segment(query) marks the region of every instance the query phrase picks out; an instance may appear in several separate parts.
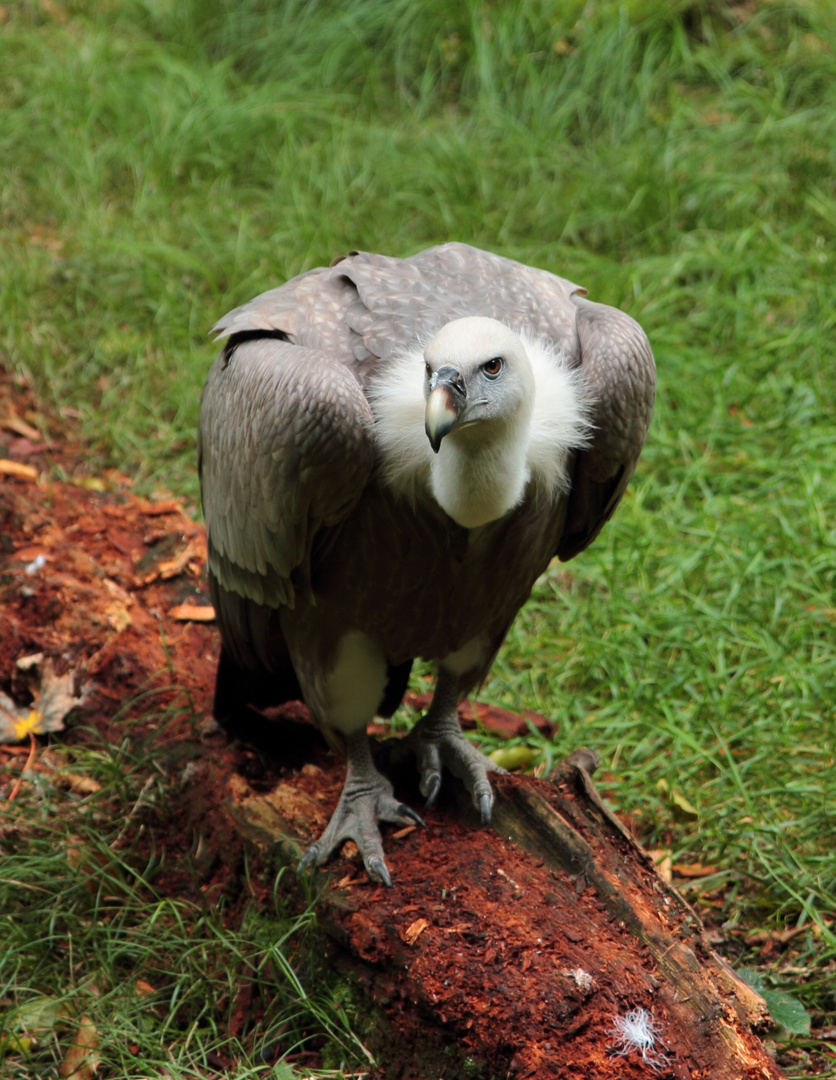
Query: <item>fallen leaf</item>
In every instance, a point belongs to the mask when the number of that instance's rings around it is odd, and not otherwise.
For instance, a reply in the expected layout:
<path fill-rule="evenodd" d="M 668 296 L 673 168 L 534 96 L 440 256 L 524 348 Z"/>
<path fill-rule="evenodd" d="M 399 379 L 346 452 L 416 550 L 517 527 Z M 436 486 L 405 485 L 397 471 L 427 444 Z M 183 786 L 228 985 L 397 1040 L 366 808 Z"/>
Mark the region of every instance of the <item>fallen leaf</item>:
<path fill-rule="evenodd" d="M 144 555 L 135 565 L 135 584 L 142 586 L 150 584 L 159 579 L 166 580 L 183 572 L 192 560 L 199 562 L 203 559 L 205 545 L 201 536 L 195 536 L 185 543 L 183 535 L 178 532 L 169 534 Z"/>
<path fill-rule="evenodd" d="M 158 569 L 159 576 L 164 581 L 183 572 L 191 560 L 202 556 L 202 538 L 196 537 L 189 542 L 184 549 L 171 559 L 160 563 Z"/>
<path fill-rule="evenodd" d="M 506 738 L 521 737 L 530 734 L 530 724 L 541 733 L 548 734 L 554 732 L 554 724 L 541 714 L 527 709 L 521 715 L 497 706 L 476 700 L 460 702 L 458 709 L 459 719 L 464 729 L 473 729 L 479 724 L 488 731 Z M 421 693 L 409 692 L 404 697 L 404 703 L 409 707 L 418 711 L 426 711 L 432 700 L 432 691 Z"/>
<path fill-rule="evenodd" d="M 697 863 L 685 864 L 679 863 L 673 865 L 672 870 L 678 876 L 688 878 L 698 878 L 712 875 L 720 872 L 722 868 L 718 866 Z"/>
<path fill-rule="evenodd" d="M 169 617 L 178 621 L 210 622 L 215 620 L 215 610 L 213 606 L 209 605 L 197 605 L 186 602 L 179 605 L 173 608 L 169 611 Z"/>
<path fill-rule="evenodd" d="M 11 415 L 4 418 L 0 419 L 0 427 L 35 442 L 42 440 L 43 436 L 38 430 L 24 420 L 14 415 Z"/>
<path fill-rule="evenodd" d="M 419 918 L 409 925 L 401 935 L 403 941 L 409 946 L 413 946 L 419 937 L 429 926 L 429 922 L 423 918 Z"/>
<path fill-rule="evenodd" d="M 0 459 L 0 475 L 4 475 L 16 477 L 22 479 L 34 481 L 38 481 L 38 470 L 32 466 L 7 459 Z"/>
<path fill-rule="evenodd" d="M 699 818 L 699 811 L 679 789 L 672 788 L 664 778 L 660 778 L 656 784 L 656 788 L 659 793 L 669 804 L 676 820 L 693 820 Z"/>
<path fill-rule="evenodd" d="M 178 513 L 182 512 L 183 504 L 183 500 L 172 498 L 153 502 L 141 499 L 137 501 L 141 512 L 147 516 L 157 516 L 172 513 Z"/>
<path fill-rule="evenodd" d="M 18 548 L 13 553 L 12 558 L 16 561 L 28 563 L 39 557 L 46 557 L 49 551 L 42 545 L 38 544 L 34 544 Z"/>
<path fill-rule="evenodd" d="M 96 1026 L 88 1016 L 82 1016 L 75 1037 L 64 1058 L 59 1070 L 59 1074 L 62 1080 L 92 1080 L 96 1073 L 100 1062 L 99 1056 L 96 1052 L 99 1044 L 99 1035 Z"/>
<path fill-rule="evenodd" d="M 74 694 L 74 674 L 70 672 L 59 676 L 54 673 L 50 664 L 45 661 L 41 674 L 40 685 L 34 692 L 35 699 L 30 706 L 19 707 L 7 696 L 0 691 L 0 743 L 21 741 L 29 736 L 62 730 L 64 726 L 64 719 L 69 712 L 80 704 L 83 698 Z"/>
<path fill-rule="evenodd" d="M 489 756 L 493 762 L 509 772 L 527 768 L 533 761 L 536 755 L 534 750 L 524 744 L 512 747 L 503 747 L 493 751 Z"/>
<path fill-rule="evenodd" d="M 72 480 L 74 484 L 87 490 L 102 493 L 112 490 L 112 487 L 107 480 L 101 477 L 79 477 Z"/>
<path fill-rule="evenodd" d="M 0 1036 L 0 1062 L 6 1054 L 21 1054 L 25 1056 L 29 1055 L 36 1044 L 36 1040 L 28 1036 L 19 1036 L 12 1034 Z"/>
<path fill-rule="evenodd" d="M 21 1042 L 26 1041 L 31 1045 L 65 1025 L 69 1010 L 65 1001 L 58 997 L 36 996 L 14 1011 L 8 1019 L 18 1030 L 14 1037 Z"/>
<path fill-rule="evenodd" d="M 108 624 L 118 633 L 120 633 L 132 624 L 132 619 L 125 603 L 117 599 L 108 604 L 104 611 Z"/>
<path fill-rule="evenodd" d="M 668 849 L 655 849 L 648 851 L 648 853 L 653 862 L 660 877 L 668 884 L 672 884 L 672 866 L 671 851 Z"/>
<path fill-rule="evenodd" d="M 77 793 L 83 795 L 96 793 L 101 790 L 102 786 L 100 782 L 91 777 L 61 770 L 56 773 L 56 781 L 64 784 Z"/>

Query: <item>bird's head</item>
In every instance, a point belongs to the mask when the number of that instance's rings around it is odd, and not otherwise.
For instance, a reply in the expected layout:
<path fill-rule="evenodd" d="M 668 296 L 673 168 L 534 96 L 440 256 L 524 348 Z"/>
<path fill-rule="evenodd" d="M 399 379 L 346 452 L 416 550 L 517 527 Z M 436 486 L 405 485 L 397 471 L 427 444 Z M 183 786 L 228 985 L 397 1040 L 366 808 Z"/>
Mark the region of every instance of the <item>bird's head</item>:
<path fill-rule="evenodd" d="M 535 386 L 533 370 L 520 337 L 505 325 L 491 318 L 475 316 L 451 321 L 444 326 L 425 348 L 425 430 L 433 451 L 437 454 L 444 438 L 455 431 L 457 440 L 467 441 L 467 431 L 480 440 L 492 429 L 498 434 L 507 428 L 529 420 L 533 410 Z"/>

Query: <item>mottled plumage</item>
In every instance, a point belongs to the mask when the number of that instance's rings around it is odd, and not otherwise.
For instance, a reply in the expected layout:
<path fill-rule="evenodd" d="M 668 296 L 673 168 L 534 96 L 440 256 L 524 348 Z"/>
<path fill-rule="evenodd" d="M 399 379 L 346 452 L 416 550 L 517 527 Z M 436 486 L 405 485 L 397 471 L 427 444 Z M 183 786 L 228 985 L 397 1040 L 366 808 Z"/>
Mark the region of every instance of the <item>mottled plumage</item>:
<path fill-rule="evenodd" d="M 248 704 L 276 703 L 302 695 L 329 740 L 349 756 L 346 789 L 327 831 L 305 858 L 320 863 L 348 836 L 356 839 L 370 874 L 389 883 L 376 820 L 404 821 L 415 815 L 392 797 L 391 785 L 372 766 L 364 729 L 375 713 L 390 715 L 403 695 L 413 657 L 438 661 L 439 681 L 433 706 L 408 739 L 418 758 L 422 791 L 433 801 L 444 765 L 463 778 L 485 820 L 490 816 L 489 764 L 461 737 L 455 715 L 456 701 L 482 682 L 515 614 L 554 554 L 569 559 L 594 539 L 622 496 L 643 444 L 653 404 L 655 376 L 652 354 L 642 329 L 622 311 L 587 301 L 583 290 L 562 278 L 464 245 L 448 244 L 403 260 L 359 252 L 301 276 L 231 312 L 214 329 L 228 341 L 208 377 L 199 418 L 199 466 L 209 545 L 209 574 L 223 646 L 215 713 L 230 730 Z"/>

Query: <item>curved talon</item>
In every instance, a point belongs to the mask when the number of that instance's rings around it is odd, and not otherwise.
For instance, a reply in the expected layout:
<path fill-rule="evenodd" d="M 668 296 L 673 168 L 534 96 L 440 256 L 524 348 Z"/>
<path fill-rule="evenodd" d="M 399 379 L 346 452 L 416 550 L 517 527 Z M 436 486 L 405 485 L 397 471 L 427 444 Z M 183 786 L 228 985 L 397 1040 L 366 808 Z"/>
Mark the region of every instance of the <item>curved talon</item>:
<path fill-rule="evenodd" d="M 436 773 L 431 776 L 427 782 L 428 791 L 425 804 L 425 809 L 429 809 L 436 799 L 441 788 L 441 778 L 440 774 Z"/>
<path fill-rule="evenodd" d="M 373 880 L 378 879 L 387 887 L 393 887 L 393 882 L 388 870 L 383 860 L 378 857 L 372 857 L 366 863 L 366 868 L 369 875 Z"/>
<path fill-rule="evenodd" d="M 484 793 L 479 798 L 479 808 L 482 825 L 489 825 L 491 820 L 493 799 L 490 793 Z"/>
<path fill-rule="evenodd" d="M 400 803 L 397 808 L 398 812 L 403 815 L 408 817 L 417 824 L 425 828 L 426 826 L 424 821 L 419 814 L 406 804 Z"/>

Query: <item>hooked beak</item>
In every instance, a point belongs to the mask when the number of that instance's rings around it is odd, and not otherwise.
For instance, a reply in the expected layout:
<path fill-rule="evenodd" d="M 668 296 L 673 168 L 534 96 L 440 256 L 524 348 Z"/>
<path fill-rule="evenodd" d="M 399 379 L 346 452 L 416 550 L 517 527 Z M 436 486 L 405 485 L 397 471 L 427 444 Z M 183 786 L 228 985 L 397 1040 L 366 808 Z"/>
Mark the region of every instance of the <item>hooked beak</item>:
<path fill-rule="evenodd" d="M 466 389 L 463 377 L 454 367 L 442 366 L 431 376 L 425 412 L 425 431 L 434 453 L 438 453 L 443 438 L 457 423 L 465 405 L 466 399 Z"/>

